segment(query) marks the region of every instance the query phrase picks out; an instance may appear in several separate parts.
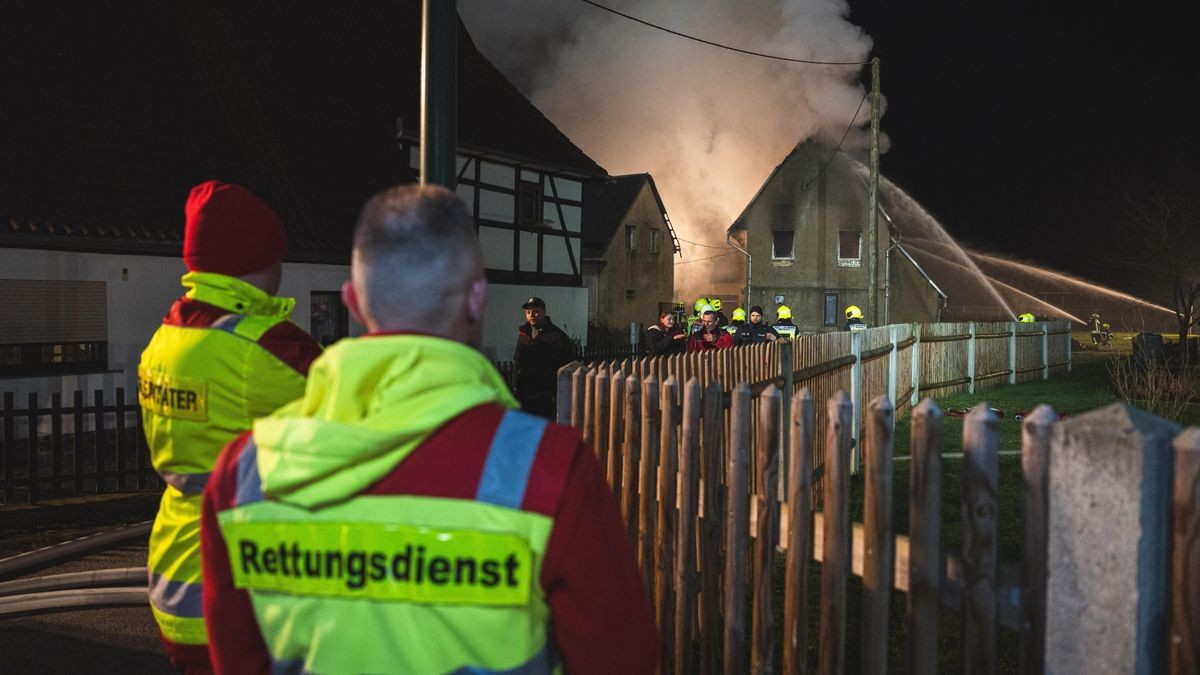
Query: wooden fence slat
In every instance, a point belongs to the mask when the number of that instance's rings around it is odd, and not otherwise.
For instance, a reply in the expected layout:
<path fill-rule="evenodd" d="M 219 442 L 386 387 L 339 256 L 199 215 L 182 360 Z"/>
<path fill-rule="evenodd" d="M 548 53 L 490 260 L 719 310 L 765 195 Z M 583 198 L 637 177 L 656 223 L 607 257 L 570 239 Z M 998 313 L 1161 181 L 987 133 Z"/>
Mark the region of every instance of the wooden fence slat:
<path fill-rule="evenodd" d="M 659 410 L 661 418 L 659 448 L 657 522 L 655 552 L 655 604 L 660 635 L 662 639 L 662 660 L 660 672 L 665 673 L 675 672 L 671 666 L 674 656 L 674 588 L 672 584 L 675 565 L 675 540 L 677 525 L 678 437 L 676 416 L 674 412 L 679 386 L 676 376 L 671 375 L 664 382 L 661 389 Z"/>
<path fill-rule="evenodd" d="M 609 418 L 609 388 L 610 376 L 606 367 L 601 366 L 595 376 L 594 383 L 595 390 L 593 394 L 592 419 L 594 429 L 592 435 L 593 446 L 601 466 L 607 469 Z"/>
<path fill-rule="evenodd" d="M 51 495 L 57 497 L 62 495 L 62 473 L 63 451 L 62 418 L 62 394 L 54 391 L 51 395 L 51 448 L 52 478 Z"/>
<path fill-rule="evenodd" d="M 963 622 L 963 672 L 967 675 L 989 675 L 995 671 L 997 607 L 995 592 L 997 545 L 998 418 L 985 402 L 980 402 L 963 420 L 963 507 L 964 525 L 963 558 L 965 577 L 962 618 Z"/>
<path fill-rule="evenodd" d="M 623 438 L 624 390 L 624 378 L 622 372 L 618 370 L 610 372 L 609 387 L 610 400 L 608 426 L 607 477 L 618 504 L 622 504 L 621 462 Z"/>
<path fill-rule="evenodd" d="M 756 499 L 758 516 L 753 565 L 754 573 L 754 590 L 752 618 L 751 672 L 757 674 L 773 673 L 775 660 L 770 641 L 773 626 L 772 597 L 774 559 L 779 531 L 779 519 L 777 491 L 778 458 L 781 435 L 781 391 L 775 387 L 769 387 L 760 394 L 759 427 L 762 431 L 756 448 L 757 490 Z"/>
<path fill-rule="evenodd" d="M 594 419 L 597 405 L 595 398 L 596 380 L 599 371 L 593 367 L 589 367 L 585 376 L 582 438 L 584 442 L 592 445 L 594 451 L 600 458 L 600 451 L 595 442 L 595 423 Z"/>
<path fill-rule="evenodd" d="M 123 490 L 127 488 L 127 477 L 126 473 L 128 448 L 128 439 L 126 431 L 126 410 L 124 388 L 119 386 L 116 390 L 115 413 L 116 457 L 116 478 L 118 490 Z"/>
<path fill-rule="evenodd" d="M 573 361 L 564 365 L 557 371 L 556 390 L 556 420 L 558 424 L 570 425 L 572 421 L 572 412 L 571 397 L 573 390 L 573 374 L 580 369 L 579 361 Z"/>
<path fill-rule="evenodd" d="M 621 483 L 621 509 L 635 553 L 639 538 L 637 533 L 638 519 L 637 514 L 638 496 L 637 491 L 638 483 L 638 464 L 640 460 L 641 440 L 641 391 L 639 379 L 636 375 L 629 375 L 624 381 L 624 442 L 622 450 Z"/>
<path fill-rule="evenodd" d="M 27 399 L 29 408 L 26 412 L 27 424 L 27 479 L 29 503 L 37 503 L 39 496 L 39 467 L 37 447 L 39 439 L 37 410 L 38 406 L 38 397 L 36 393 L 30 392 Z"/>
<path fill-rule="evenodd" d="M 848 393 L 843 388 L 827 404 L 826 449 L 824 480 L 824 531 L 821 602 L 822 606 L 819 645 L 819 670 L 822 675 L 842 675 L 845 665 L 846 585 L 850 568 L 851 532 L 848 516 L 848 499 L 851 441 L 850 432 L 852 411 Z"/>
<path fill-rule="evenodd" d="M 941 441 L 942 413 L 932 398 L 926 398 L 913 408 L 910 417 L 910 446 L 911 460 L 909 498 L 908 588 L 906 614 L 908 672 L 917 675 L 935 675 L 937 671 L 938 641 L 938 621 L 942 564 L 940 546 L 941 472 Z"/>
<path fill-rule="evenodd" d="M 654 549 L 656 526 L 654 510 L 657 504 L 661 414 L 659 409 L 660 401 L 659 380 L 652 369 L 649 375 L 641 384 L 641 447 L 639 472 L 638 535 L 638 562 L 653 603 L 654 599 Z"/>
<path fill-rule="evenodd" d="M 884 675 L 887 671 L 889 601 L 894 573 L 894 539 L 892 533 L 892 470 L 894 409 L 888 397 L 884 395 L 873 399 L 867 407 L 864 456 L 865 467 L 863 594 L 863 614 L 861 623 L 862 667 L 860 672 L 865 674 Z"/>
<path fill-rule="evenodd" d="M 721 568 L 720 563 L 722 531 L 722 512 L 720 495 L 724 397 L 722 379 L 713 379 L 705 389 L 703 398 L 702 455 L 701 466 L 703 515 L 700 522 L 700 553 L 701 587 L 699 604 L 701 625 L 700 634 L 700 674 L 705 675 L 718 672 L 718 644 L 720 640 L 719 619 L 721 597 L 719 587 Z"/>
<path fill-rule="evenodd" d="M 7 391 L 3 393 L 4 407 L 3 420 L 4 450 L 4 487 L 5 503 L 15 503 L 15 430 L 16 419 L 14 414 L 15 402 L 14 392 Z"/>
<path fill-rule="evenodd" d="M 675 610 L 675 646 L 674 663 L 676 675 L 688 675 L 697 671 L 694 664 L 693 633 L 696 618 L 693 610 L 695 603 L 695 560 L 696 480 L 699 468 L 700 442 L 701 388 L 699 378 L 692 377 L 685 386 L 682 433 L 679 449 L 679 487 L 675 566 L 676 605 Z"/>
<path fill-rule="evenodd" d="M 1172 521 L 1172 603 L 1170 660 L 1172 675 L 1200 672 L 1200 428 L 1191 427 L 1175 439 L 1173 446 L 1176 453 Z"/>
<path fill-rule="evenodd" d="M 83 474 L 85 445 L 84 440 L 84 399 L 82 390 L 74 391 L 72 416 L 74 433 L 73 444 L 74 455 L 73 460 L 73 475 L 75 496 L 81 495 L 83 491 Z"/>
<path fill-rule="evenodd" d="M 1022 466 L 1023 480 L 1022 499 L 1023 503 L 1021 625 L 1020 672 L 1030 675 L 1044 673 L 1046 617 L 1046 585 L 1048 545 L 1048 503 L 1049 459 L 1052 425 L 1058 418 L 1049 405 L 1038 405 L 1022 422 Z"/>
<path fill-rule="evenodd" d="M 804 386 L 793 399 L 790 422 L 791 441 L 790 448 L 788 514 L 788 546 L 785 583 L 783 672 L 788 675 L 802 675 L 807 672 L 808 575 L 812 554 L 811 547 L 813 535 L 812 498 L 813 406 L 811 390 Z"/>
<path fill-rule="evenodd" d="M 746 552 L 749 547 L 749 504 L 748 481 L 750 449 L 751 405 L 750 388 L 743 381 L 733 392 L 731 407 L 732 430 L 729 444 L 725 574 L 724 601 L 725 625 L 723 649 L 725 675 L 741 675 L 746 672 L 745 585 L 737 582 L 746 576 Z"/>

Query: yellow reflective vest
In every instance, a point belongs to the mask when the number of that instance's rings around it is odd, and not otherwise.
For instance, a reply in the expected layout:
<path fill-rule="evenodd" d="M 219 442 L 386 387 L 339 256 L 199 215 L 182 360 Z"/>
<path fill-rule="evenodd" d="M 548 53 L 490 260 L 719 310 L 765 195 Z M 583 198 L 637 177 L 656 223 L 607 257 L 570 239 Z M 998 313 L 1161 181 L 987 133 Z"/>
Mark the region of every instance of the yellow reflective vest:
<path fill-rule="evenodd" d="M 190 272 L 181 279 L 188 292 L 172 308 L 142 354 L 138 370 L 140 408 L 152 464 L 167 485 L 150 537 L 148 563 L 151 608 L 165 638 L 177 644 L 207 644 L 201 604 L 201 570 L 199 524 L 202 493 L 219 451 L 238 434 L 250 428 L 253 420 L 304 394 L 307 360 L 293 358 L 290 365 L 263 342 L 267 332 L 288 321 L 296 300 L 274 297 L 236 278 L 210 273 Z M 292 324 L 281 333 L 292 343 L 288 355 L 316 353 L 320 347 Z"/>

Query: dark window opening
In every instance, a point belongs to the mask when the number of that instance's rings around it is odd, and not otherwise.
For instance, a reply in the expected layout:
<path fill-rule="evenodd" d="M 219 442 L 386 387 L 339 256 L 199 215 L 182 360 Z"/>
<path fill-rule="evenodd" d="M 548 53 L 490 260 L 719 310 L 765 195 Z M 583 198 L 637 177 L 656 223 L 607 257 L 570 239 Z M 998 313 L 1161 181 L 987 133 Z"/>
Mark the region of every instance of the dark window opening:
<path fill-rule="evenodd" d="M 839 247 L 838 258 L 844 260 L 857 260 L 861 258 L 861 231 L 839 231 Z"/>
<path fill-rule="evenodd" d="M 347 308 L 342 304 L 339 292 L 327 291 L 312 291 L 310 297 L 310 334 L 323 346 L 327 346 L 349 335 L 349 320 Z"/>
<path fill-rule="evenodd" d="M 772 257 L 776 259 L 790 259 L 794 258 L 793 243 L 794 245 L 794 231 L 790 230 L 775 230 L 773 233 L 773 240 Z"/>
<path fill-rule="evenodd" d="M 837 293 L 826 293 L 824 297 L 824 317 L 823 326 L 837 327 L 839 319 L 839 297 Z"/>
<path fill-rule="evenodd" d="M 661 233 L 659 229 L 655 228 L 650 230 L 650 254 L 659 254 L 661 246 L 660 239 Z"/>
<path fill-rule="evenodd" d="M 626 292 L 626 299 L 629 300 L 633 300 L 635 296 L 635 290 L 633 289 L 627 289 Z"/>
<path fill-rule="evenodd" d="M 626 252 L 632 252 L 636 251 L 636 239 L 637 229 L 635 225 L 626 225 L 625 231 L 626 231 Z"/>
<path fill-rule="evenodd" d="M 525 181 L 521 181 L 518 186 L 518 223 L 524 225 L 540 225 L 542 221 L 542 190 L 539 183 Z"/>

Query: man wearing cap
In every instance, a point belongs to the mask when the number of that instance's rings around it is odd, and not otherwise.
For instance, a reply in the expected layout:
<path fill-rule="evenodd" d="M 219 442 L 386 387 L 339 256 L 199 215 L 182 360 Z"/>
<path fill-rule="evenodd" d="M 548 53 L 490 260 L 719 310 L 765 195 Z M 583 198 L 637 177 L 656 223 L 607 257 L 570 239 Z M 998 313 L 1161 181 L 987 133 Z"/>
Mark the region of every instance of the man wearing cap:
<path fill-rule="evenodd" d="M 172 665 L 186 673 L 211 672 L 203 614 L 199 523 L 202 493 L 221 448 L 259 418 L 303 394 L 309 365 L 322 349 L 308 334 L 289 320 L 296 300 L 278 297 L 286 239 L 282 224 L 271 208 L 242 186 L 208 181 L 193 187 L 185 204 L 184 258 L 188 271 L 180 281 L 188 291 L 174 303 L 142 354 L 139 366 L 139 402 L 152 463 L 166 485 L 149 542 L 148 572 L 151 608 Z"/>
<path fill-rule="evenodd" d="M 764 312 L 761 306 L 755 305 L 750 308 L 749 323 L 740 326 L 734 335 L 734 344 L 738 346 L 761 343 L 776 340 L 779 336 L 775 329 L 767 325 L 763 320 Z"/>
<path fill-rule="evenodd" d="M 552 322 L 546 311 L 546 303 L 540 297 L 531 297 L 522 306 L 527 321 L 520 325 L 514 359 L 516 374 L 516 395 L 524 411 L 550 419 L 555 417 L 557 370 L 574 358 L 573 349 L 568 336 Z"/>

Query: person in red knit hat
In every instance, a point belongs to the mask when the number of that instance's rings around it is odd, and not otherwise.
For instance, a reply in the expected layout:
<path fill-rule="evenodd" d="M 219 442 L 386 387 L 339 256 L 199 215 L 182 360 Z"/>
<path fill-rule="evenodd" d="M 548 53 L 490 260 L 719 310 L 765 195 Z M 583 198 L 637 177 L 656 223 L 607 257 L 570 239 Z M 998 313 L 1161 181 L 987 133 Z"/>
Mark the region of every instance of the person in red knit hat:
<path fill-rule="evenodd" d="M 296 300 L 274 296 L 280 287 L 287 234 L 279 218 L 267 204 L 242 186 L 207 180 L 191 189 L 185 207 L 186 224 L 183 255 L 188 271 L 180 280 L 188 291 L 173 304 L 142 355 L 139 367 L 139 402 L 152 463 L 166 485 L 150 539 L 148 562 L 150 604 L 172 666 L 185 673 L 212 673 L 202 608 L 203 581 L 199 540 L 201 496 L 220 449 L 259 418 L 303 394 L 309 366 L 322 349 L 309 335 L 289 320 Z"/>

